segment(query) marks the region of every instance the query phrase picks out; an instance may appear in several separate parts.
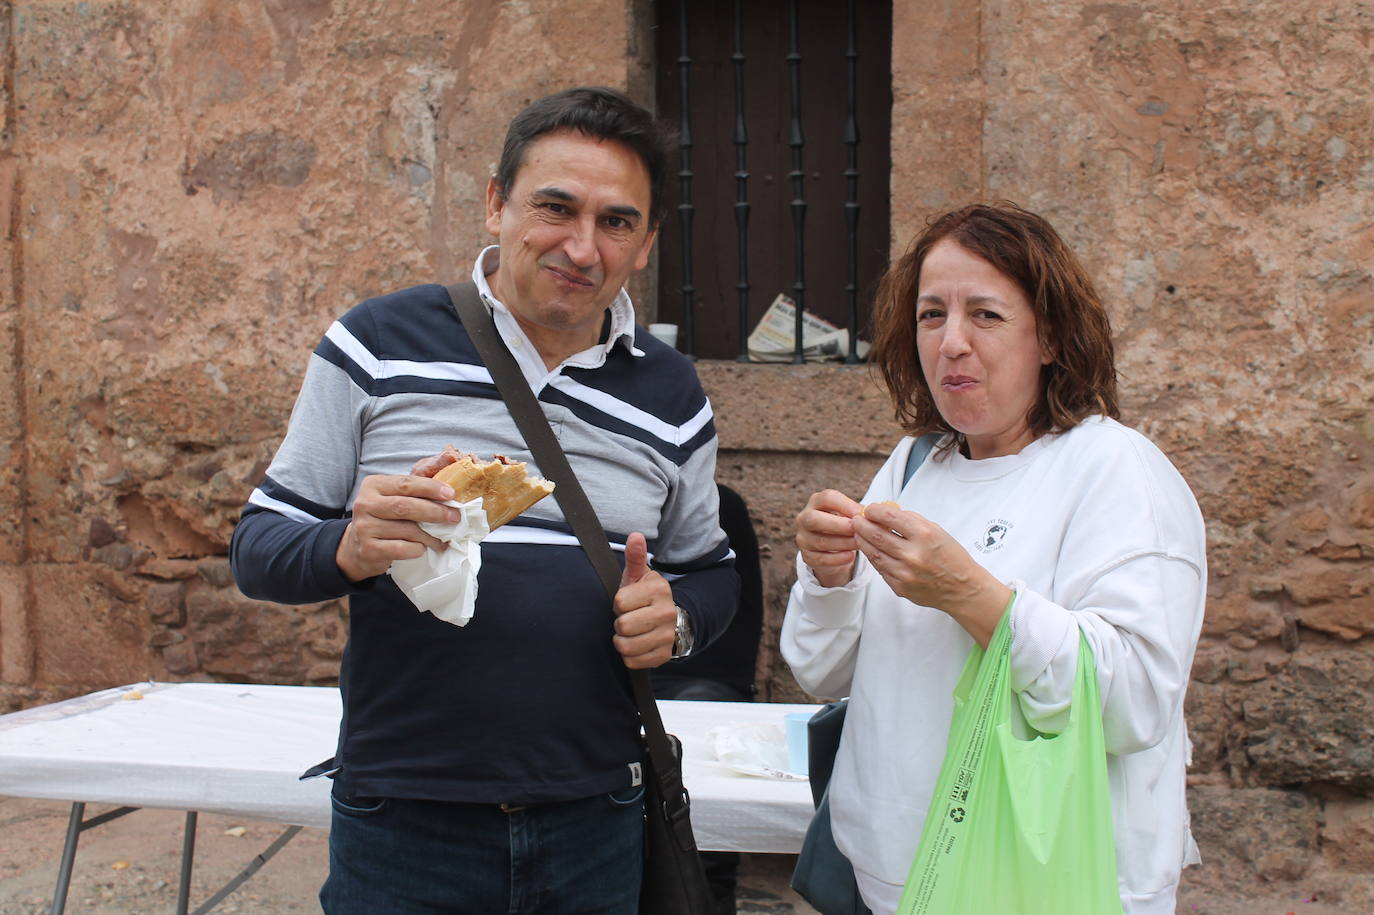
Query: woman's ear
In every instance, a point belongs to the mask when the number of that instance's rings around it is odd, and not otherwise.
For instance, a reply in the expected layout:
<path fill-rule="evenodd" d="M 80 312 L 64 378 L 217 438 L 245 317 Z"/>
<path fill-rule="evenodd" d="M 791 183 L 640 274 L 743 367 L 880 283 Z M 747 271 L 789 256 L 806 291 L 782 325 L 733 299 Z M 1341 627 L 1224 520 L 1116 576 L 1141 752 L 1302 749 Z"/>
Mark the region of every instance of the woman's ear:
<path fill-rule="evenodd" d="M 1047 366 L 1052 364 L 1056 361 L 1058 354 L 1058 348 L 1049 340 L 1043 335 L 1038 335 L 1039 339 L 1040 361 L 1042 366 Z"/>

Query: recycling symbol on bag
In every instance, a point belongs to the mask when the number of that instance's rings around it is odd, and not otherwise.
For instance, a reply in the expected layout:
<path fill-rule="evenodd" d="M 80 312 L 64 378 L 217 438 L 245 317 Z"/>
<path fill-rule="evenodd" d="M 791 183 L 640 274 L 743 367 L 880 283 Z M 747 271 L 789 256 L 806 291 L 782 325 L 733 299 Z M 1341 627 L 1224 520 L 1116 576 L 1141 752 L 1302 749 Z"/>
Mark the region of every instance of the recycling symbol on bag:
<path fill-rule="evenodd" d="M 953 821 L 960 824 L 965 818 L 965 810 L 961 807 L 957 807 L 950 810 L 950 816 Z"/>

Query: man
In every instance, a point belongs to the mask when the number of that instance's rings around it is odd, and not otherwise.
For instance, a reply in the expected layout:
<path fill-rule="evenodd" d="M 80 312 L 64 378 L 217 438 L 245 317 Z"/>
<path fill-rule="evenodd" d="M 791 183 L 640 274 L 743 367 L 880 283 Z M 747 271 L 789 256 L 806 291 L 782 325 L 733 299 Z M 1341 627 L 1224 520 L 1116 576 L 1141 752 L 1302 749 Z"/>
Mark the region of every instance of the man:
<path fill-rule="evenodd" d="M 728 624 L 739 586 L 718 517 L 714 469 L 716 442 L 709 405 L 687 360 L 637 327 L 623 281 L 646 264 L 665 207 L 666 143 L 651 114 L 610 89 L 574 89 L 537 100 L 514 119 L 486 196 L 486 226 L 499 242 L 479 254 L 472 275 L 501 335 L 529 381 L 614 545 L 626 553 L 624 577 L 613 606 L 552 497 L 485 539 L 475 614 L 462 629 L 416 610 L 386 573 L 392 562 L 444 547 L 417 524 L 457 520 L 447 485 L 408 473 L 413 463 L 451 443 L 468 452 L 531 457 L 441 285 L 421 286 L 366 301 L 332 325 L 315 351 L 281 448 L 243 513 L 230 551 L 237 582 L 249 597 L 305 603 L 350 595 L 350 633 L 340 676 L 344 708 L 336 757 L 324 766 L 334 778 L 329 876 L 320 894 L 326 912 L 635 912 L 642 860 L 641 750 L 626 668 L 651 668 L 713 639 Z"/>

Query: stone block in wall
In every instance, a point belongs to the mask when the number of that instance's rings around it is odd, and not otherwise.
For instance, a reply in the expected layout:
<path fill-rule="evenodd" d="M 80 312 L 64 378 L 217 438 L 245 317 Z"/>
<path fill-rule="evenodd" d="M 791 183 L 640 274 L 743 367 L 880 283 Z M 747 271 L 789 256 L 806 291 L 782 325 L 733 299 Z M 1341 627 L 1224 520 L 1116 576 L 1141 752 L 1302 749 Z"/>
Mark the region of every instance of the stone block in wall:
<path fill-rule="evenodd" d="M 229 560 L 227 556 L 213 556 L 200 561 L 197 565 L 197 570 L 202 579 L 212 588 L 227 588 L 234 587 L 234 582 Z"/>
<path fill-rule="evenodd" d="M 1374 530 L 1374 487 L 1367 487 L 1356 493 L 1350 502 L 1347 515 L 1349 523 L 1354 527 L 1362 531 Z"/>
<path fill-rule="evenodd" d="M 1273 601 L 1257 600 L 1244 593 L 1229 593 L 1207 599 L 1202 631 L 1204 635 L 1222 637 L 1237 634 L 1259 641 L 1278 638 L 1284 630 L 1285 622 L 1278 608 Z"/>
<path fill-rule="evenodd" d="M 30 559 L 39 562 L 78 562 L 89 544 L 91 512 L 98 510 L 108 495 L 98 483 L 86 494 L 78 478 L 91 465 L 77 446 L 61 434 L 60 427 L 55 427 L 52 434 L 31 431 L 27 447 L 30 453 L 42 456 L 42 461 L 30 462 L 26 472 L 29 502 L 33 513 L 40 513 L 44 523 L 29 523 L 26 533 Z"/>
<path fill-rule="evenodd" d="M 188 639 L 166 646 L 161 653 L 161 661 L 168 674 L 174 677 L 184 677 L 194 675 L 200 671 L 200 665 L 194 642 Z"/>
<path fill-rule="evenodd" d="M 1364 598 L 1370 596 L 1374 579 L 1374 572 L 1367 568 L 1351 569 L 1327 563 L 1304 562 L 1284 572 L 1283 579 L 1283 588 L 1301 608 L 1326 602 Z"/>
<path fill-rule="evenodd" d="M 1298 615 L 1299 621 L 1306 627 L 1330 634 L 1346 641 L 1354 641 L 1374 632 L 1374 595 L 1366 595 L 1361 598 L 1334 602 L 1302 608 Z"/>
<path fill-rule="evenodd" d="M 327 662 L 340 654 L 334 646 L 342 641 L 344 628 L 341 622 L 342 606 L 338 601 L 315 605 L 289 606 L 250 599 L 231 589 L 200 589 L 186 597 L 187 624 L 185 628 L 201 671 L 224 680 L 267 683 L 304 683 L 322 660 Z M 327 656 L 318 657 L 310 646 L 319 645 Z"/>
<path fill-rule="evenodd" d="M 33 642 L 28 593 L 30 571 L 26 566 L 0 562 L 0 682 L 15 684 L 31 684 L 34 671 Z"/>
<path fill-rule="evenodd" d="M 136 128 L 159 93 L 145 92 L 159 61 L 155 46 L 160 18 L 134 4 L 56 4 L 25 5 L 19 15 L 15 41 L 17 47 L 15 80 L 17 96 L 27 126 L 53 138 L 110 134 Z"/>
<path fill-rule="evenodd" d="M 1239 731 L 1239 714 L 1228 699 L 1228 688 L 1222 684 L 1194 682 L 1189 685 L 1185 703 L 1185 714 L 1188 725 L 1188 733 L 1193 745 L 1190 771 L 1201 773 L 1215 772 L 1225 767 L 1229 745 Z"/>
<path fill-rule="evenodd" d="M 1298 880 L 1307 873 L 1318 853 L 1319 841 L 1319 809 L 1316 801 L 1300 792 L 1268 789 L 1235 789 L 1224 786 L 1205 785 L 1188 788 L 1187 794 L 1192 831 L 1201 853 L 1202 863 L 1199 874 L 1189 870 L 1189 879 L 1213 884 L 1245 886 L 1251 892 L 1256 880 L 1265 882 Z"/>
<path fill-rule="evenodd" d="M 1264 785 L 1290 785 L 1316 782 L 1335 784 L 1364 795 L 1374 795 L 1374 734 L 1369 725 L 1374 719 L 1374 659 L 1365 652 L 1352 652 L 1305 645 L 1284 668 L 1263 679 L 1237 687 L 1236 694 L 1242 711 L 1245 749 L 1251 781 Z"/>
<path fill-rule="evenodd" d="M 22 525 L 27 503 L 23 476 L 24 448 L 24 427 L 20 409 L 23 401 L 19 387 L 24 381 L 15 372 L 23 367 L 16 361 L 18 310 L 0 308 L 0 563 L 17 562 L 24 558 Z M 3 188 L 4 174 L 0 168 L 0 188 Z M 9 292 L 0 293 L 7 301 Z"/>
<path fill-rule="evenodd" d="M 1344 870 L 1374 874 L 1374 800 L 1364 798 L 1334 797 L 1326 800 L 1324 812 L 1325 823 L 1322 832 L 1324 855 L 1331 864 Z"/>
<path fill-rule="evenodd" d="M 68 686 L 91 690 L 152 678 L 157 668 L 155 653 L 148 643 L 153 631 L 135 579 L 93 564 L 46 563 L 33 565 L 32 630 L 35 652 L 35 683 L 41 687 Z"/>

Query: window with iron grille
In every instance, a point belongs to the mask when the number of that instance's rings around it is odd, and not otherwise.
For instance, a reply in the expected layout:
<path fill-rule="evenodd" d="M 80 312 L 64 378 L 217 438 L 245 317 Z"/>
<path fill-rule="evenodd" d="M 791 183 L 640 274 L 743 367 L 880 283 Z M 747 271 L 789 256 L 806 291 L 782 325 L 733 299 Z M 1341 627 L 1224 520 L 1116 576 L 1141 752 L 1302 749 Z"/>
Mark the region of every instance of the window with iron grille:
<path fill-rule="evenodd" d="M 888 260 L 891 81 L 891 3 L 883 2 L 800 0 L 749 3 L 744 0 L 661 0 L 657 5 L 656 76 L 658 114 L 680 128 L 679 172 L 659 239 L 659 321 L 679 324 L 679 349 L 701 358 L 747 360 L 746 337 L 779 292 L 839 327 L 864 330 L 873 290 Z"/>

